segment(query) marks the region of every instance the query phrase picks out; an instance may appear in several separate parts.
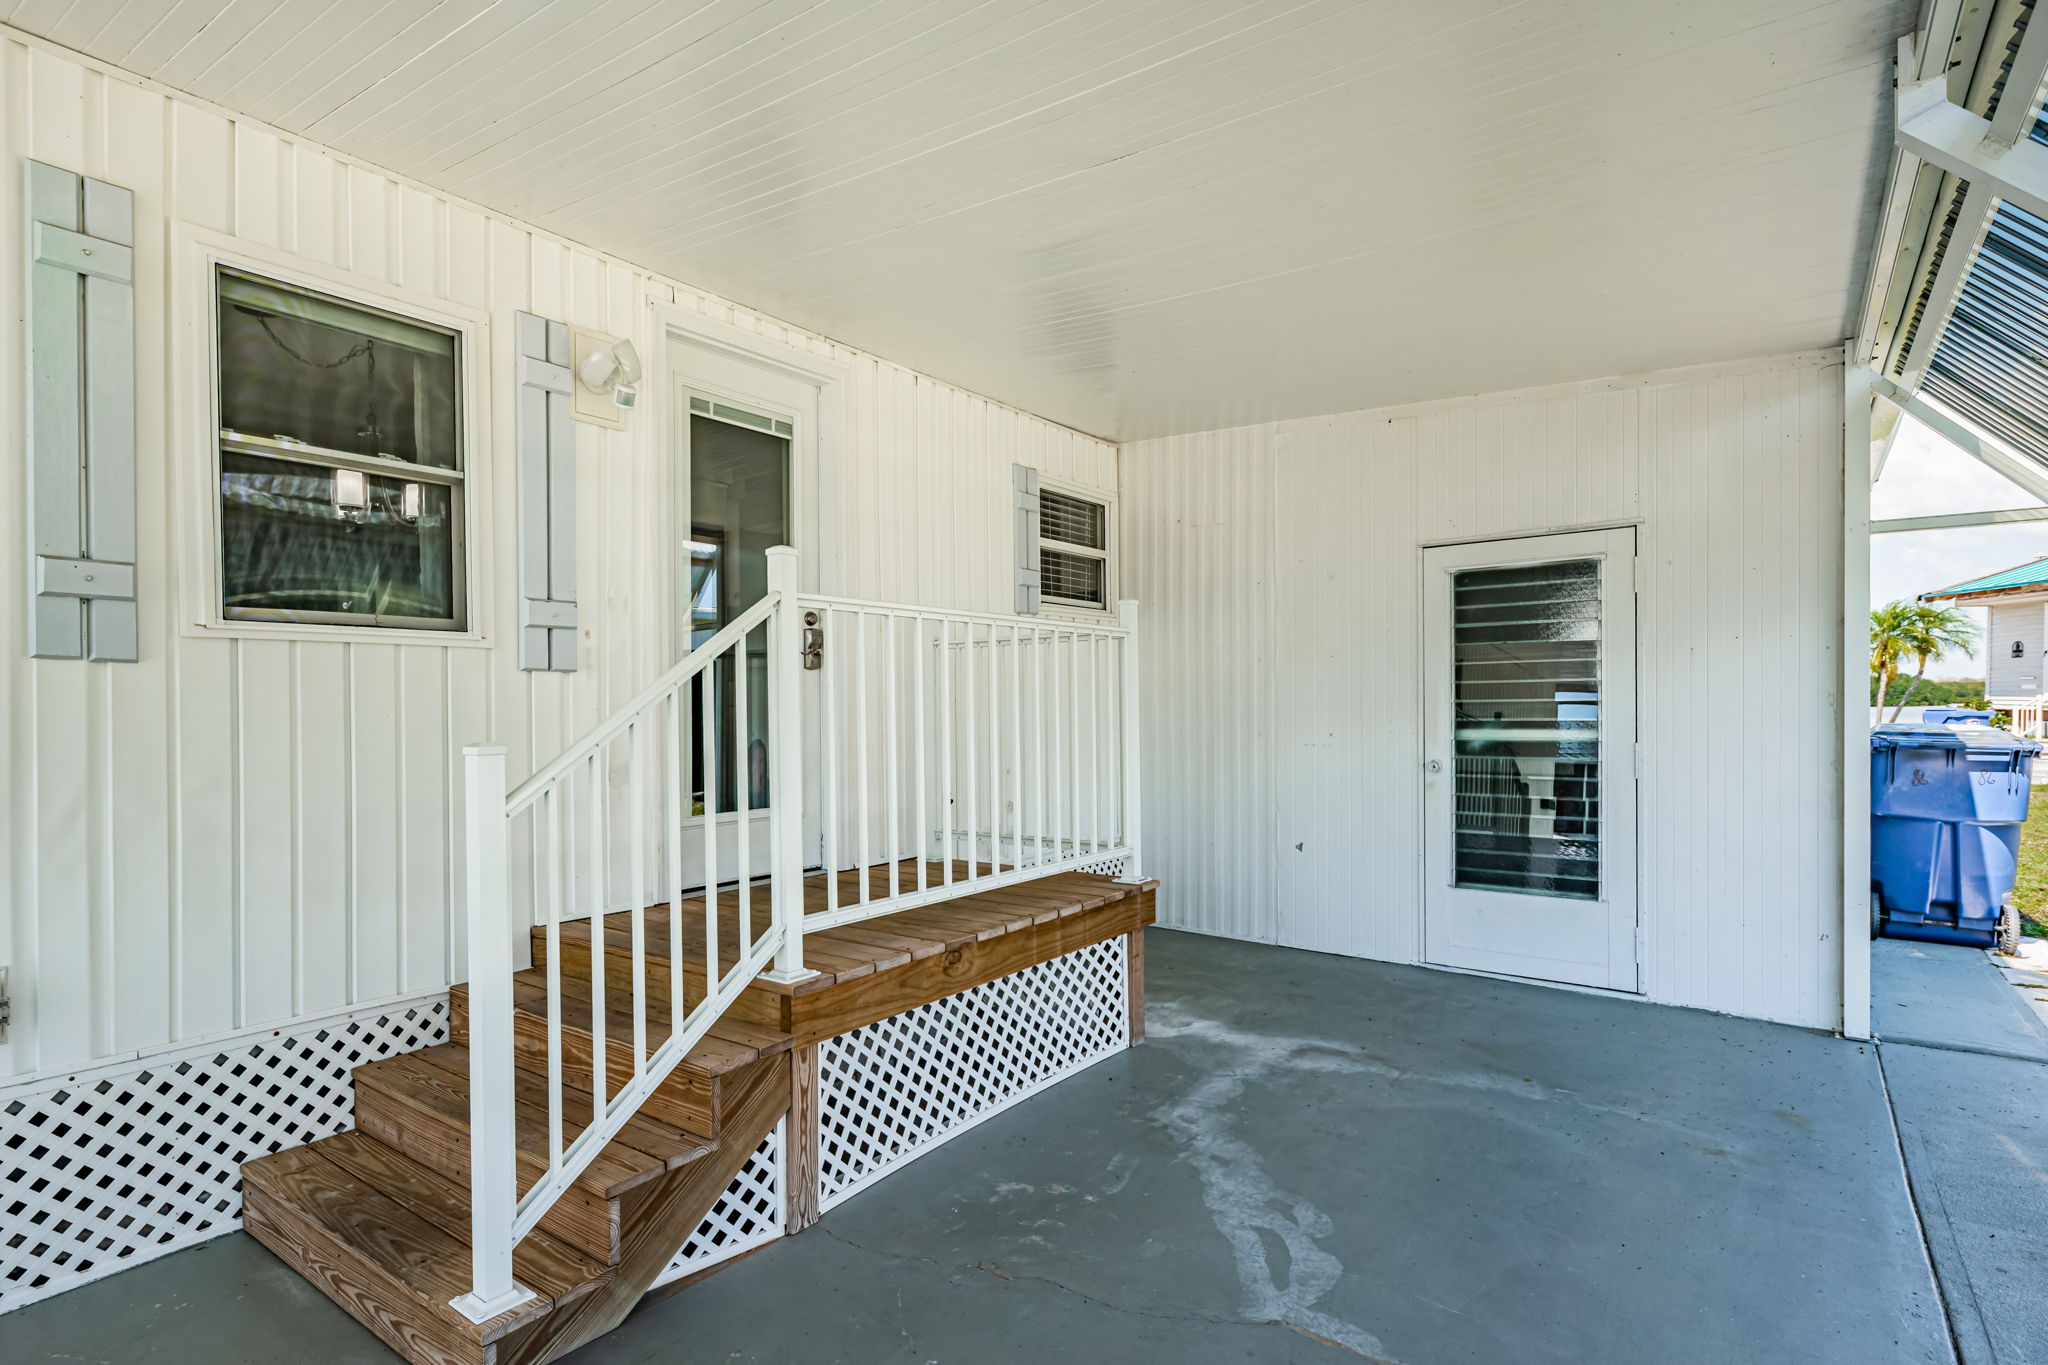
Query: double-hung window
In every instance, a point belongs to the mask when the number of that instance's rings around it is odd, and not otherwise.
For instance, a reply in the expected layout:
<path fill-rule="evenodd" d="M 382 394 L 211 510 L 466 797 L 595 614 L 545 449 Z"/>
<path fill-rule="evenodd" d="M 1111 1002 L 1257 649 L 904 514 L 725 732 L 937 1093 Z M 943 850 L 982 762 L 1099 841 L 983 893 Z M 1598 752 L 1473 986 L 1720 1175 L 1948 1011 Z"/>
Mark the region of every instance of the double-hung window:
<path fill-rule="evenodd" d="M 451 330 L 223 267 L 217 274 L 221 612 L 228 620 L 452 630 L 465 626 L 462 535 L 464 488 L 460 336 Z"/>
<path fill-rule="evenodd" d="M 1105 502 L 1041 485 L 1038 496 L 1038 560 L 1040 597 L 1046 604 L 1104 610 L 1110 605 L 1110 544 L 1109 507 Z"/>

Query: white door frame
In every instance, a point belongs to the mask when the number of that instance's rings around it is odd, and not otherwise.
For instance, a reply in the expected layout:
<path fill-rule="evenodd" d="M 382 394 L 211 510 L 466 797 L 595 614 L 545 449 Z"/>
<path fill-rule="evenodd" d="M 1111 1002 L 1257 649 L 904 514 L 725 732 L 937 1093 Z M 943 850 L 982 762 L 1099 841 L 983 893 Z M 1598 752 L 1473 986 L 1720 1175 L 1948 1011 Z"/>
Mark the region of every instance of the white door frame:
<path fill-rule="evenodd" d="M 1641 992 L 1638 783 L 1636 527 L 1507 538 L 1424 548 L 1422 576 L 1424 770 L 1422 776 L 1424 847 L 1423 960 L 1462 969 L 1633 993 Z M 1599 899 L 1590 901 L 1453 888 L 1454 751 L 1452 574 L 1458 570 L 1583 559 L 1601 560 L 1601 687 L 1599 741 L 1601 866 Z M 1505 929 L 1527 924 L 1528 934 L 1514 940 Z"/>

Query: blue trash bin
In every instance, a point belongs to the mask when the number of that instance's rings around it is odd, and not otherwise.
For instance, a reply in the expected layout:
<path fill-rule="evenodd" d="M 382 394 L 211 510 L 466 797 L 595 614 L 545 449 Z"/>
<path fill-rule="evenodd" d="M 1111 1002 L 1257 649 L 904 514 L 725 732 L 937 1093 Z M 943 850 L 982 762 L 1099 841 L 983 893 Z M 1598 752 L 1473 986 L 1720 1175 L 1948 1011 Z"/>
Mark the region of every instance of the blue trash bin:
<path fill-rule="evenodd" d="M 1977 724 L 1988 725 L 1994 720 L 1996 713 L 1989 710 L 1930 706 L 1923 710 L 1922 723 L 1929 725 L 1944 724 L 1948 725 L 1967 724 Z"/>
<path fill-rule="evenodd" d="M 2031 765 L 2042 744 L 1988 727 L 1926 724 L 1877 726 L 1872 731 L 1872 870 L 1873 916 L 1881 933 L 1893 937 L 1990 947 L 1997 942 L 2001 917 L 2014 885 L 2020 830 L 2028 811 Z"/>

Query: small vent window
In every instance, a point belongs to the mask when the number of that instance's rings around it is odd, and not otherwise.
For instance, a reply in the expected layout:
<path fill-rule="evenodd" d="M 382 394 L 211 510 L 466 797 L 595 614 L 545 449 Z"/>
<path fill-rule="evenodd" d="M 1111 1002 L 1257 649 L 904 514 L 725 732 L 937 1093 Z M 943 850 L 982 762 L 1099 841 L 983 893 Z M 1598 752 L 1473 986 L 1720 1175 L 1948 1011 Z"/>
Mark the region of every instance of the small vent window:
<path fill-rule="evenodd" d="M 1038 565 L 1041 597 L 1047 601 L 1106 610 L 1109 604 L 1109 508 L 1104 502 L 1044 487 L 1039 492 L 1039 532 Z"/>

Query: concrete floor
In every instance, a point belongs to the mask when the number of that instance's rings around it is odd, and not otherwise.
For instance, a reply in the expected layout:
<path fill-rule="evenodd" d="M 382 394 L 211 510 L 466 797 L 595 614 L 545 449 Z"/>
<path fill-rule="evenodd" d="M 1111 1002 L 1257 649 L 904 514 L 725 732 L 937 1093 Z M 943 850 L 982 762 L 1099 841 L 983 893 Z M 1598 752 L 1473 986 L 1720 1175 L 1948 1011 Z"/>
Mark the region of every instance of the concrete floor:
<path fill-rule="evenodd" d="M 1784 1027 L 1477 978 L 1153 931 L 1148 946 L 1152 1039 L 999 1116 L 831 1212 L 823 1222 L 646 1311 L 572 1359 L 580 1365 L 638 1362 L 1184 1362 L 1397 1362 L 1401 1365 L 1634 1365 L 1948 1362 L 1955 1359 L 1902 1170 L 1878 1059 L 1870 1047 Z M 0 1361 L 388 1362 L 374 1340 L 249 1240 L 237 1235 L 0 1318 Z"/>

